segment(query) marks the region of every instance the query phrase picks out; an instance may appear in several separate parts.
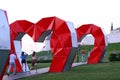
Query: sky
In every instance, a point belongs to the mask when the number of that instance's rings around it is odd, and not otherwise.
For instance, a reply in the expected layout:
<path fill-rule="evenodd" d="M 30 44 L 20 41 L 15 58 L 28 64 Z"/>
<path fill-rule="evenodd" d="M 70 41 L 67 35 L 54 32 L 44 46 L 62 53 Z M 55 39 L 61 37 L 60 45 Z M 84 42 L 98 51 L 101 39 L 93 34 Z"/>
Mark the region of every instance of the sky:
<path fill-rule="evenodd" d="M 116 28 L 120 26 L 120 13 L 119 9 L 120 7 L 119 0 L 0 0 L 0 9 L 6 10 L 7 12 L 9 23 L 11 23 L 17 20 L 21 20 L 25 19 L 27 20 L 35 23 L 41 19 L 41 18 L 55 16 L 60 18 L 66 21 L 70 21 L 74 23 L 75 28 L 79 26 L 77 25 L 80 25 L 92 23 L 97 25 L 103 28 L 104 28 L 105 32 L 109 34 L 111 22 L 113 22 L 114 28 Z"/>
<path fill-rule="evenodd" d="M 0 0 L 0 9 L 6 10 L 7 12 L 8 19 L 10 24 L 15 21 L 18 20 L 27 20 L 35 23 L 41 19 L 41 18 L 55 16 L 60 18 L 66 21 L 70 21 L 73 22 L 75 28 L 79 27 L 80 25 L 87 24 L 92 24 L 90 23 L 97 25 L 102 28 L 104 29 L 107 34 L 110 33 L 111 22 L 113 22 L 114 29 L 120 27 L 120 7 L 119 0 Z"/>

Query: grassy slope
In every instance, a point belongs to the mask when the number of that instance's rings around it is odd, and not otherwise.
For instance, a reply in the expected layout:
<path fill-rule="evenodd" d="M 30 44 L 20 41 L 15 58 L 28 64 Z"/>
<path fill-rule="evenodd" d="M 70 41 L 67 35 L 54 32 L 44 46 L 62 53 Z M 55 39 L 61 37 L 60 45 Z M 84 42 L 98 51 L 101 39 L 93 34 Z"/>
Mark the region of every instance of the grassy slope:
<path fill-rule="evenodd" d="M 114 50 L 115 50 L 120 52 L 120 43 L 111 43 L 113 44 L 108 44 L 107 51 L 106 58 L 108 61 L 109 54 Z M 39 57 L 46 55 L 49 55 L 51 58 L 52 60 L 52 54 L 50 50 L 49 53 L 45 51 L 42 52 L 38 52 L 37 55 Z M 87 53 L 88 51 L 88 50 L 93 48 L 93 45 L 89 45 L 85 46 L 81 46 L 80 49 L 84 48 L 86 51 Z M 29 55 L 28 60 L 31 60 L 31 56 L 30 57 Z M 80 56 L 78 51 L 76 53 Z M 80 59 L 81 57 L 78 58 Z M 76 59 L 75 60 L 76 62 Z"/>
<path fill-rule="evenodd" d="M 74 80 L 72 79 L 77 80 L 120 80 L 120 75 L 119 77 L 120 71 L 120 62 L 109 62 L 107 63 L 100 63 L 96 65 L 88 65 L 80 66 L 73 68 L 69 71 L 61 73 L 48 73 L 40 75 L 38 75 L 27 78 L 21 79 L 24 80 L 34 80 L 32 79 L 37 80 Z M 120 43 L 111 43 L 113 44 L 109 44 L 107 48 L 107 53 L 106 57 L 108 60 L 109 54 L 114 50 L 118 50 L 116 51 L 120 50 Z M 90 49 L 94 47 L 90 45 L 91 46 L 84 46 L 84 47 L 87 52 L 89 48 Z M 40 62 L 40 67 L 41 65 L 40 69 L 42 67 L 46 66 L 45 67 L 50 65 L 50 63 L 47 65 L 43 63 L 42 65 Z M 40 57 L 40 54 L 39 55 Z"/>
<path fill-rule="evenodd" d="M 120 43 L 110 43 L 112 44 L 108 44 L 107 49 L 106 56 L 105 60 L 108 61 L 110 60 L 108 60 L 110 53 L 112 53 L 112 51 L 116 50 L 118 54 L 119 52 L 120 54 Z M 84 48 L 88 53 L 88 50 L 93 48 L 93 45 L 86 45 L 88 46 L 84 46 L 80 47 L 80 49 Z M 77 51 L 77 53 L 78 53 L 78 52 Z"/>
<path fill-rule="evenodd" d="M 111 43 L 113 44 L 108 44 L 107 52 L 110 52 L 114 50 L 119 51 L 120 51 L 120 43 Z"/>
<path fill-rule="evenodd" d="M 120 65 L 120 62 L 116 62 L 112 63 L 110 62 L 108 63 L 100 63 L 96 65 L 85 65 L 72 68 L 70 71 L 59 73 L 48 73 L 40 75 L 33 76 L 28 78 L 20 79 L 23 80 L 120 80 L 120 75 L 119 77 L 120 71 L 120 67 L 119 69 Z"/>

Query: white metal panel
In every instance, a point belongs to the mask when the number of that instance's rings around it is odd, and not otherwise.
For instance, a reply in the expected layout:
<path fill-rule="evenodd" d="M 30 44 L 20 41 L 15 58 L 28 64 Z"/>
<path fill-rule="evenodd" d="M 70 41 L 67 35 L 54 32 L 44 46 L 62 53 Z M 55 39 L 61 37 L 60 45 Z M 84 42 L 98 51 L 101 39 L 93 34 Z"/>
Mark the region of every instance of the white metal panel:
<path fill-rule="evenodd" d="M 74 47 L 78 47 L 77 40 L 77 36 L 74 26 L 72 22 L 66 21 L 66 22 L 71 33 L 72 41 L 72 46 Z"/>
<path fill-rule="evenodd" d="M 4 49 L 9 50 L 10 48 L 10 31 L 8 22 L 5 11 L 1 10 L 0 11 L 0 49 Z"/>

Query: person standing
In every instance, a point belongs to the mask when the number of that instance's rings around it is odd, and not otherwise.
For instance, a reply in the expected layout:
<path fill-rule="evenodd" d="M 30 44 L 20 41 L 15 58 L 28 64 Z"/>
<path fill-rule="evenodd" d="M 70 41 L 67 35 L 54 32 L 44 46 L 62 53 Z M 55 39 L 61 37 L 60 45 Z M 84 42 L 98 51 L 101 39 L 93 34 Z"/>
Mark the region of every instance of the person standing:
<path fill-rule="evenodd" d="M 22 69 L 23 69 L 23 65 L 25 65 L 25 71 L 26 71 L 26 67 L 27 61 L 26 60 L 28 56 L 28 54 L 24 52 L 21 53 L 21 57 Z M 24 71 L 24 70 L 23 70 L 23 71 Z"/>
<path fill-rule="evenodd" d="M 14 55 L 14 51 L 13 50 L 9 57 L 10 61 L 9 59 L 9 65 L 7 73 L 8 77 L 10 73 L 10 72 L 12 65 L 14 68 L 14 75 L 16 75 L 16 65 L 15 60 L 17 59 L 15 53 Z"/>
<path fill-rule="evenodd" d="M 85 52 L 84 47 L 81 51 L 82 58 L 82 62 L 86 62 L 86 50 Z"/>
<path fill-rule="evenodd" d="M 35 50 L 32 54 L 32 63 L 30 69 L 31 70 L 35 65 L 36 69 L 36 73 L 37 71 L 37 58 Z"/>

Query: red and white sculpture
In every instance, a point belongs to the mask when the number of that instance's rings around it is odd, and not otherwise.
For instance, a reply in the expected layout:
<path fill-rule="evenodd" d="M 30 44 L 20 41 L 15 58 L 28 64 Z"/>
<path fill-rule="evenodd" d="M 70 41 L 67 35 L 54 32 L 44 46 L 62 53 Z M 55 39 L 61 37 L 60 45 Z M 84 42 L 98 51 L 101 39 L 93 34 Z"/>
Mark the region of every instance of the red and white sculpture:
<path fill-rule="evenodd" d="M 27 34 L 36 42 L 43 42 L 48 35 L 51 34 L 50 43 L 50 45 L 53 56 L 52 62 L 50 66 L 49 72 L 60 72 L 67 71 L 70 69 L 73 62 L 74 58 L 76 54 L 75 54 L 77 47 L 78 47 L 77 42 L 80 41 L 85 34 L 91 34 L 94 36 L 95 40 L 94 47 L 91 54 L 89 59 L 88 60 L 88 64 L 90 64 L 94 63 L 94 64 L 98 63 L 101 57 L 106 46 L 105 39 L 105 37 L 100 27 L 96 26 L 97 25 L 90 24 L 84 25 L 76 29 L 75 29 L 73 24 L 72 23 L 72 22 L 65 21 L 59 18 L 55 17 L 47 17 L 42 19 L 36 23 L 33 23 L 26 20 L 18 20 L 10 24 L 10 43 L 11 49 L 9 50 L 15 50 L 16 52 L 17 58 L 18 58 L 16 62 L 17 66 L 17 72 L 18 72 L 22 71 L 21 60 L 20 61 L 21 47 L 21 38 L 26 34 Z M 3 35 L 2 32 L 0 35 Z M 4 74 L 4 71 L 1 73 Z M 6 31 L 5 29 L 4 31 Z M 1 62 L 0 64 L 1 66 Z M 5 64 L 7 64 L 6 62 Z M 29 70 L 28 68 L 27 70 Z"/>

